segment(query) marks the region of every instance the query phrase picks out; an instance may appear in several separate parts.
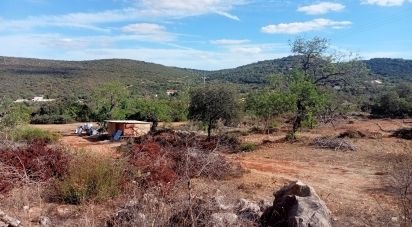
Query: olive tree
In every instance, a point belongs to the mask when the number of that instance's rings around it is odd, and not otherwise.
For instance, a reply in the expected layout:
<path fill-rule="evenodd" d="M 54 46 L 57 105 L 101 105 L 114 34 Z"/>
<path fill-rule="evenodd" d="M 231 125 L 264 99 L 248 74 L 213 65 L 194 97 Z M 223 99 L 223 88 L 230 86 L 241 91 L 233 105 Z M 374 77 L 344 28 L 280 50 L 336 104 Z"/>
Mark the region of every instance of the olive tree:
<path fill-rule="evenodd" d="M 321 88 L 330 88 L 338 86 L 342 88 L 347 87 L 353 88 L 362 84 L 367 74 L 367 70 L 364 64 L 357 58 L 350 55 L 340 54 L 332 51 L 328 40 L 316 37 L 310 40 L 306 40 L 301 38 L 296 39 L 291 45 L 291 50 L 295 55 L 298 60 L 294 66 L 294 70 L 290 74 L 288 83 L 291 94 L 295 96 L 295 114 L 291 134 L 294 139 L 295 133 L 302 125 L 303 121 L 308 121 L 315 120 L 317 112 L 323 110 L 327 102 L 327 98 L 325 94 L 321 92 Z"/>
<path fill-rule="evenodd" d="M 194 90 L 190 93 L 190 101 L 188 117 L 189 119 L 203 122 L 207 125 L 207 129 L 208 137 L 210 137 L 212 129 L 216 128 L 216 125 L 219 120 L 223 121 L 226 125 L 234 121 L 233 120 L 237 119 L 239 113 L 238 110 L 239 108 L 235 93 L 231 88 L 220 86 L 213 85 L 215 86 L 208 86 Z"/>
<path fill-rule="evenodd" d="M 127 111 L 128 105 L 128 100 L 130 95 L 128 90 L 126 86 L 117 81 L 112 81 L 114 82 L 109 82 L 98 87 L 92 92 L 91 101 L 91 106 L 93 110 L 96 120 L 102 123 L 105 120 L 116 118 L 114 119 L 125 119 Z"/>
<path fill-rule="evenodd" d="M 246 110 L 250 112 L 264 121 L 265 129 L 269 130 L 271 122 L 273 121 L 273 118 L 279 116 L 279 115 L 292 110 L 293 97 L 288 93 L 276 91 L 262 91 L 257 93 L 249 95 L 246 99 Z"/>

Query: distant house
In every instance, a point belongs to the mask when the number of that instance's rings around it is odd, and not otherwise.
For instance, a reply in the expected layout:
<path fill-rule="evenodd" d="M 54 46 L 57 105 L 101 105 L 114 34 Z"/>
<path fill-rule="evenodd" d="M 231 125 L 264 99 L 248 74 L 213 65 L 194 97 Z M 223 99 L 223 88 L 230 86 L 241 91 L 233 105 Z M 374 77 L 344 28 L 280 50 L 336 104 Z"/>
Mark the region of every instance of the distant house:
<path fill-rule="evenodd" d="M 44 96 L 36 96 L 30 101 L 35 102 L 51 102 L 56 100 L 54 99 L 45 99 Z"/>
<path fill-rule="evenodd" d="M 29 102 L 29 100 L 27 99 L 18 99 L 13 102 L 15 103 L 20 103 Z"/>
<path fill-rule="evenodd" d="M 384 83 L 380 80 L 372 80 L 371 83 L 375 85 L 380 85 Z"/>
<path fill-rule="evenodd" d="M 31 102 L 52 102 L 56 100 L 57 99 L 45 99 L 44 96 L 36 96 L 31 99 L 32 100 L 26 99 L 18 99 L 14 101 L 14 103 L 18 103 Z"/>
<path fill-rule="evenodd" d="M 173 89 L 169 89 L 171 90 L 167 90 L 166 92 L 168 96 L 174 95 L 177 94 L 178 91 Z"/>

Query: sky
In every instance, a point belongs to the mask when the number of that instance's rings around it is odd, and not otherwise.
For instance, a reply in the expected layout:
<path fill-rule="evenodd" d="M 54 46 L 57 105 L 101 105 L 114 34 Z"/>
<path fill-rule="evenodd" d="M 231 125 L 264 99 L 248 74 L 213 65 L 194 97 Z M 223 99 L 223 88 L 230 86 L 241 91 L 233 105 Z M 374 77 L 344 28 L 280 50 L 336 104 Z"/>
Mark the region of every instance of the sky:
<path fill-rule="evenodd" d="M 334 50 L 344 53 L 354 53 L 365 59 L 384 57 L 412 59 L 412 0 L 334 0 L 328 1 L 306 0 L 122 0 L 0 0 L 0 56 L 6 56 L 66 60 L 86 60 L 119 58 L 139 60 L 173 66 L 188 68 L 212 70 L 235 67 L 259 61 L 284 57 L 290 55 L 290 43 L 297 38 L 309 39 L 315 37 L 327 38 Z"/>

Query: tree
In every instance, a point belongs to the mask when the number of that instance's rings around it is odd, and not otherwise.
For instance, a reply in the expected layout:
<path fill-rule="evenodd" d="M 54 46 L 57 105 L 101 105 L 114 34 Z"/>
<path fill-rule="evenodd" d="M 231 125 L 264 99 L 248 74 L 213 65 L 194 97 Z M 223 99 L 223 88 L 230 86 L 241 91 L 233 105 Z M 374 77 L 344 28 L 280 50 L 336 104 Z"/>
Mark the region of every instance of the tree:
<path fill-rule="evenodd" d="M 132 101 L 128 116 L 126 117 L 129 119 L 142 120 L 152 122 L 151 131 L 153 132 L 157 130 L 158 122 L 161 121 L 171 121 L 170 112 L 170 107 L 165 101 L 152 99 L 146 99 L 142 98 L 140 99 L 136 99 Z"/>
<path fill-rule="evenodd" d="M 367 74 L 368 71 L 365 65 L 359 59 L 359 58 L 350 54 L 339 53 L 331 49 L 328 39 L 316 37 L 308 41 L 302 38 L 296 39 L 291 45 L 291 52 L 300 59 L 294 66 L 295 69 L 302 70 L 305 76 L 309 77 L 313 84 L 321 86 L 354 86 L 362 84 L 363 80 Z"/>
<path fill-rule="evenodd" d="M 216 125 L 219 120 L 221 120 L 226 124 L 233 122 L 238 116 L 238 104 L 236 100 L 235 92 L 231 89 L 226 87 L 214 85 L 211 85 L 206 87 L 197 89 L 191 92 L 191 97 L 190 101 L 188 119 L 200 121 L 206 124 L 207 126 L 208 137 L 210 138 L 212 129 L 216 128 Z"/>
<path fill-rule="evenodd" d="M 326 105 L 328 98 L 325 93 L 322 93 L 314 83 L 305 74 L 300 71 L 294 71 L 289 77 L 289 93 L 292 97 L 295 116 L 293 122 L 292 130 L 290 135 L 292 139 L 297 139 L 295 135 L 298 129 L 299 129 L 303 126 L 308 126 L 312 128 L 316 122 L 316 116 L 323 111 Z M 304 122 L 307 125 L 303 125 Z"/>
<path fill-rule="evenodd" d="M 292 102 L 292 96 L 288 93 L 284 93 L 277 91 L 262 91 L 262 92 L 251 94 L 246 98 L 246 110 L 251 112 L 258 117 L 262 119 L 265 123 L 265 129 L 269 130 L 271 122 L 272 122 L 274 117 L 278 116 L 283 113 L 287 112 L 291 110 Z"/>
<path fill-rule="evenodd" d="M 356 58 L 352 58 L 351 55 L 336 54 L 331 54 L 328 40 L 316 37 L 310 40 L 306 40 L 299 38 L 294 41 L 291 46 L 291 51 L 301 60 L 295 65 L 295 69 L 290 75 L 288 83 L 290 91 L 295 97 L 295 113 L 291 134 L 294 140 L 296 131 L 301 127 L 304 120 L 308 121 L 315 120 L 315 116 L 320 109 L 324 108 L 327 99 L 326 95 L 321 93 L 319 87 L 330 87 L 338 86 L 343 88 L 347 86 L 353 87 L 360 84 L 367 72 L 366 67 Z"/>
<path fill-rule="evenodd" d="M 0 130 L 4 130 L 6 128 L 13 128 L 17 126 L 17 125 L 29 123 L 31 110 L 30 109 L 26 104 L 22 103 L 12 103 L 11 101 L 7 100 L 0 100 Z"/>
<path fill-rule="evenodd" d="M 91 105 L 93 109 L 96 120 L 102 123 L 105 120 L 116 118 L 114 119 L 125 119 L 127 111 L 128 106 L 129 92 L 126 86 L 116 81 L 115 81 L 104 84 L 96 89 L 92 92 L 91 101 Z"/>

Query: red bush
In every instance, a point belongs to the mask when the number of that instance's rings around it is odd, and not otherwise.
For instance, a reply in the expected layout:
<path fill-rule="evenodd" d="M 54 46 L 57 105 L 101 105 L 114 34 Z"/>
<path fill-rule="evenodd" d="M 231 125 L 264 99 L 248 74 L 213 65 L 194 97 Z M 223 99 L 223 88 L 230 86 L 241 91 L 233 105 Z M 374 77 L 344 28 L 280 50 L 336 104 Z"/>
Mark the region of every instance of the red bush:
<path fill-rule="evenodd" d="M 46 143 L 39 141 L 22 146 L 18 146 L 14 148 L 9 147 L 0 149 L 0 193 L 4 193 L 7 192 L 24 181 L 35 182 L 42 182 L 54 177 L 62 177 L 67 171 L 69 159 L 61 147 L 49 147 Z"/>
<path fill-rule="evenodd" d="M 173 185 L 177 179 L 177 175 L 170 166 L 174 165 L 172 164 L 173 160 L 170 159 L 166 153 L 158 144 L 154 143 L 144 143 L 133 146 L 130 152 L 129 162 L 141 170 L 145 176 L 143 182 L 149 186 L 155 186 L 159 184 L 166 187 Z"/>

